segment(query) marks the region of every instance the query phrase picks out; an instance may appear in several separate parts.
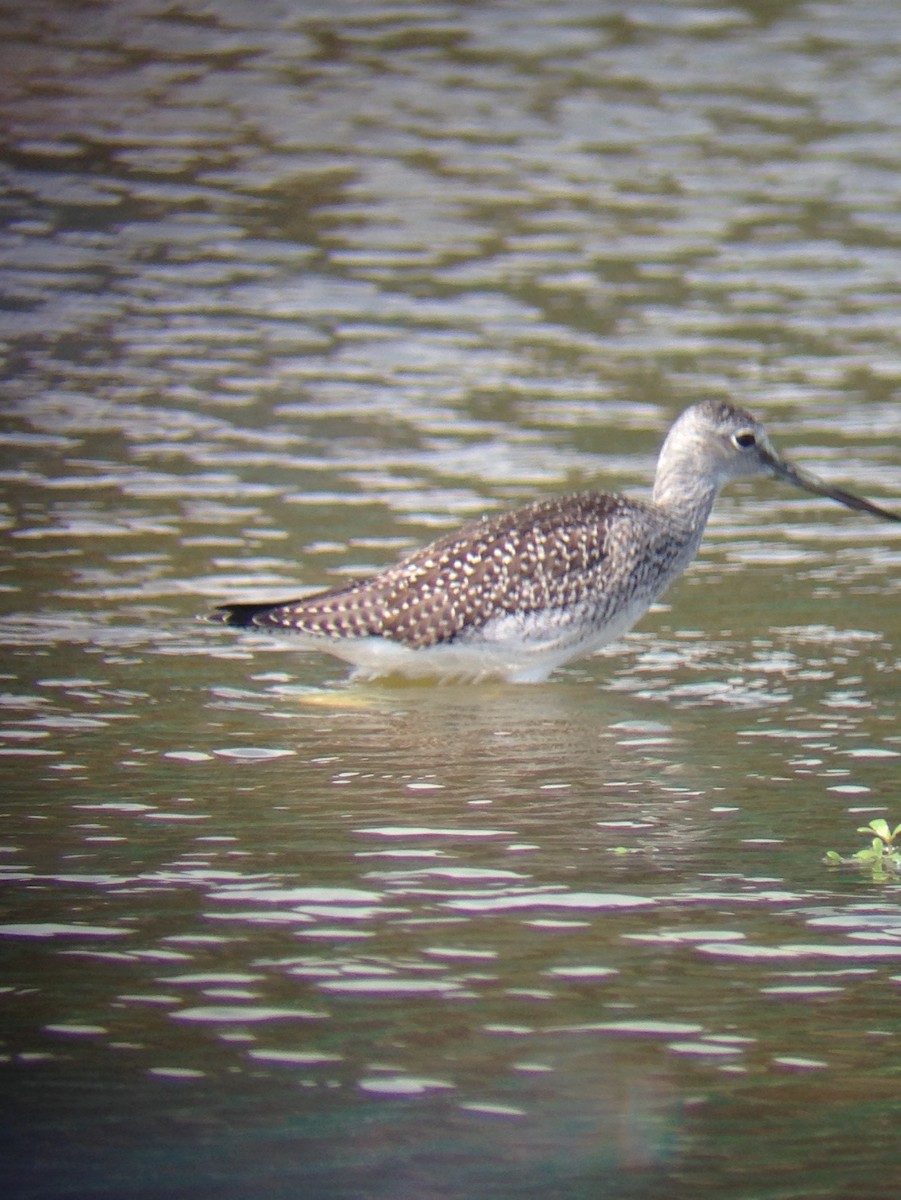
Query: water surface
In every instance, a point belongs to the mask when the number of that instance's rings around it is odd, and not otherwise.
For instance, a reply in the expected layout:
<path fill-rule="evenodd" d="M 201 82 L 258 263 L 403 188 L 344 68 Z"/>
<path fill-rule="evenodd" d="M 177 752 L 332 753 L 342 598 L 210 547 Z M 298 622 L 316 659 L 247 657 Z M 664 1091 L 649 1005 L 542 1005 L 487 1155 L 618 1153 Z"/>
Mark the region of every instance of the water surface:
<path fill-rule="evenodd" d="M 867 820 L 899 817 L 899 536 L 895 528 L 766 481 L 731 488 L 717 506 L 699 563 L 620 646 L 534 687 L 354 686 L 341 663 L 195 621 L 212 602 L 326 585 L 381 565 L 468 517 L 542 495 L 594 484 L 643 493 L 667 422 L 687 403 L 712 396 L 747 404 L 797 462 L 891 507 L 901 495 L 898 323 L 901 22 L 892 4 L 401 3 L 35 3 L 1 16 L 3 495 L 0 915 L 4 1179 L 16 1199 L 72 1196 L 460 1200 L 887 1196 L 896 1194 L 901 933 L 897 884 L 823 866 L 824 851 L 854 852 Z"/>

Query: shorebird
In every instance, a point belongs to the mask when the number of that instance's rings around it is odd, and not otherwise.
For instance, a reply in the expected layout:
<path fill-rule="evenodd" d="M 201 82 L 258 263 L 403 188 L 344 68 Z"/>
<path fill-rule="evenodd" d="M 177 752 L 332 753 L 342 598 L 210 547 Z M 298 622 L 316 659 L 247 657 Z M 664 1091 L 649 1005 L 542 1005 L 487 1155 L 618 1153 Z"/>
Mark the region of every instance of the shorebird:
<path fill-rule="evenodd" d="M 353 664 L 361 677 L 392 675 L 467 680 L 495 677 L 514 682 L 544 681 L 559 666 L 592 653 L 626 633 L 695 558 L 717 493 L 730 480 L 769 474 L 805 490 L 892 522 L 901 517 L 849 492 L 835 488 L 782 458 L 755 417 L 726 403 L 706 401 L 687 408 L 673 424 L 661 447 L 650 501 L 590 491 L 534 501 L 516 510 L 471 521 L 374 575 L 325 592 L 276 602 L 227 604 L 216 609 L 211 619 L 259 632 L 285 632 L 301 636 L 302 645 L 327 652 Z"/>

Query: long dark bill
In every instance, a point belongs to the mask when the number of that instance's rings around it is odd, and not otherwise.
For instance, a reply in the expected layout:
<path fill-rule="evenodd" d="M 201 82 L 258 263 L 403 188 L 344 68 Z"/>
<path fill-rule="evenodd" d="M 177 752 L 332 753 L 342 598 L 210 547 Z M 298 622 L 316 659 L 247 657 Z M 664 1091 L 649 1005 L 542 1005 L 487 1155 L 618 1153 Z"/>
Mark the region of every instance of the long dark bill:
<path fill-rule="evenodd" d="M 901 523 L 901 516 L 882 508 L 863 498 L 842 489 L 833 487 L 811 474 L 775 455 L 766 454 L 766 463 L 776 476 L 806 491 L 829 498 L 853 510 L 867 512 L 881 519 Z"/>

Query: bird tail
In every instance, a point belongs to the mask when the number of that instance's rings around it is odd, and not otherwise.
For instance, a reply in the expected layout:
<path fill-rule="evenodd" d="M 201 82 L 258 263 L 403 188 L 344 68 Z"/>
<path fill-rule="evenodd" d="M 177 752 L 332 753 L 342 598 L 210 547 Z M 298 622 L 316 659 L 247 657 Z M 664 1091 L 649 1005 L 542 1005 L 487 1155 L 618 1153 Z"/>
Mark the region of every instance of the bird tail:
<path fill-rule="evenodd" d="M 239 628 L 252 628 L 258 625 L 257 618 L 293 601 L 286 601 L 277 603 L 237 603 L 219 606 L 205 616 L 204 620 Z"/>

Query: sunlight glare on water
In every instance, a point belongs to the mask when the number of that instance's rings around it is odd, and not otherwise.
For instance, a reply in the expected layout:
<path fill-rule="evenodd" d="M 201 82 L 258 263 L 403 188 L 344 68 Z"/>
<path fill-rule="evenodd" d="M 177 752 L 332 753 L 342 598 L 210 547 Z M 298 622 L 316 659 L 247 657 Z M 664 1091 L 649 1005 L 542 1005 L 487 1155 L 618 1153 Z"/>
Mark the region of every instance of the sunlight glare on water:
<path fill-rule="evenodd" d="M 646 495 L 664 428 L 688 402 L 725 397 L 752 408 L 793 460 L 892 509 L 901 505 L 898 321 L 901 22 L 892 4 L 646 4 L 286 3 L 33 0 L 1 15 L 3 353 L 0 767 L 3 772 L 0 1077 L 4 1085 L 3 1178 L 10 1197 L 440 1200 L 895 1196 L 901 931 L 896 880 L 821 861 L 867 845 L 857 827 L 900 819 L 898 529 L 766 480 L 730 488 L 716 507 L 699 562 L 620 645 L 535 687 L 351 685 L 340 662 L 195 621 L 217 601 L 287 596 L 365 574 L 473 516 L 570 489 L 604 486 Z"/>

